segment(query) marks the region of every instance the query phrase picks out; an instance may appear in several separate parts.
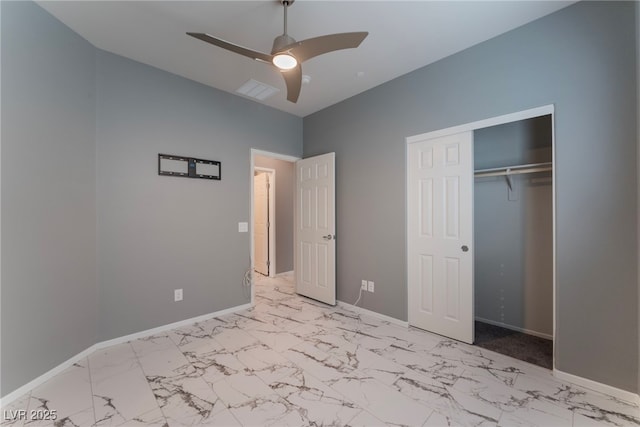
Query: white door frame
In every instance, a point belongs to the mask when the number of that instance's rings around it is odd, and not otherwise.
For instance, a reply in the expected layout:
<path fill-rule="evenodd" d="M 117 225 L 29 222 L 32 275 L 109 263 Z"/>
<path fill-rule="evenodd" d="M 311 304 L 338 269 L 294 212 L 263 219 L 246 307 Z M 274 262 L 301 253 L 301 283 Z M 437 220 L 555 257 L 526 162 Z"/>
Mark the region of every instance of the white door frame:
<path fill-rule="evenodd" d="M 275 248 L 276 244 L 276 232 L 275 234 L 276 224 L 275 220 L 276 216 L 276 208 L 275 204 L 276 192 L 276 170 L 274 169 L 255 166 L 254 171 L 258 171 L 266 173 L 269 175 L 269 190 L 268 188 L 269 200 L 268 218 L 269 226 L 269 254 L 268 258 L 269 266 L 269 277 L 273 278 L 275 276 L 276 264 L 276 252 Z"/>
<path fill-rule="evenodd" d="M 408 137 L 405 138 L 406 143 L 405 148 L 405 162 L 407 157 L 408 145 L 419 141 L 451 135 L 463 132 L 472 131 L 494 126 L 533 118 L 547 115 L 551 115 L 552 147 L 552 161 L 553 165 L 552 182 L 552 227 L 553 249 L 552 253 L 553 259 L 553 311 L 553 369 L 555 372 L 556 351 L 557 347 L 555 341 L 557 336 L 556 317 L 556 219 L 556 171 L 555 167 L 556 163 L 555 132 L 555 109 L 553 104 L 543 106 L 513 113 L 464 124 Z M 409 253 L 408 240 L 408 235 L 406 236 L 405 247 L 407 252 L 406 263 L 406 269 L 407 277 L 409 277 L 409 268 L 408 263 Z M 407 227 L 409 219 L 408 198 L 408 194 L 405 194 L 406 219 L 405 227 Z M 406 177 L 405 192 L 408 187 L 409 183 L 408 165 L 405 164 Z M 405 235 L 408 230 L 405 228 Z M 408 307 L 409 301 L 406 302 Z"/>
<path fill-rule="evenodd" d="M 249 176 L 250 192 L 250 217 L 249 221 L 250 243 L 250 264 L 249 269 L 252 274 L 251 293 L 251 304 L 255 306 L 255 286 L 253 286 L 254 256 L 253 228 L 254 216 L 254 182 L 255 156 L 262 156 L 294 163 L 301 159 L 299 157 L 278 153 L 266 151 L 260 149 L 250 148 L 250 172 Z M 295 227 L 293 223 L 291 227 Z"/>

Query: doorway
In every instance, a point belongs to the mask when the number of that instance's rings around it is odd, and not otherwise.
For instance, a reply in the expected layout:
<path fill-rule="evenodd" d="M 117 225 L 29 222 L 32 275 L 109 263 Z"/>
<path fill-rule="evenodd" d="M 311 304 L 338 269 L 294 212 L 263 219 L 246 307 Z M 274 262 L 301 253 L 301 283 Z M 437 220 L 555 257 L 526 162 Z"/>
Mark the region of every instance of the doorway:
<path fill-rule="evenodd" d="M 294 186 L 295 162 L 300 158 L 255 149 L 251 149 L 250 168 L 251 172 L 250 189 L 251 216 L 250 221 L 250 248 L 251 260 L 250 271 L 252 272 L 251 303 L 255 302 L 255 278 L 260 277 L 268 277 L 273 278 L 280 275 L 292 275 L 294 268 L 293 258 L 294 254 L 294 199 L 295 193 Z M 256 187 L 256 177 L 262 175 L 263 181 L 268 175 L 269 187 L 262 199 L 270 199 L 266 205 L 262 201 L 258 207 L 255 201 L 260 192 Z M 260 229 L 256 226 L 256 221 L 268 224 L 268 233 L 266 226 L 259 225 Z M 261 247 L 257 249 L 256 237 Z"/>
<path fill-rule="evenodd" d="M 276 169 L 257 167 L 254 168 L 254 199 L 253 232 L 254 250 L 253 254 L 254 264 L 254 271 L 264 276 L 275 277 L 276 253 L 275 249 L 276 239 L 275 203 L 276 185 Z"/>
<path fill-rule="evenodd" d="M 551 114 L 474 130 L 474 257 L 475 345 L 525 361 L 548 369 L 552 369 L 553 329 L 552 184 L 553 165 L 552 156 L 552 135 Z"/>
<path fill-rule="evenodd" d="M 407 138 L 407 244 L 408 324 L 472 344 L 475 338 L 476 303 L 476 282 L 475 271 L 479 266 L 473 262 L 477 251 L 473 228 L 475 214 L 473 201 L 475 192 L 473 152 L 474 132 L 486 128 L 543 116 L 550 116 L 550 163 L 553 164 L 555 153 L 553 125 L 554 106 L 549 105 Z M 555 172 L 549 175 L 551 199 L 550 239 L 551 257 L 550 265 L 551 287 L 551 336 L 555 336 Z M 504 198 L 518 198 L 518 194 L 512 190 L 516 180 L 509 176 L 512 172 L 508 164 L 502 171 L 502 181 L 506 180 Z M 463 163 L 468 165 L 452 172 L 446 169 Z M 447 254 L 439 254 L 439 250 L 450 244 Z M 468 224 L 472 229 L 471 233 L 461 233 Z M 442 234 L 442 242 L 436 241 L 437 233 Z M 463 268 L 470 261 L 473 268 Z M 472 206 L 465 212 L 463 204 Z"/>

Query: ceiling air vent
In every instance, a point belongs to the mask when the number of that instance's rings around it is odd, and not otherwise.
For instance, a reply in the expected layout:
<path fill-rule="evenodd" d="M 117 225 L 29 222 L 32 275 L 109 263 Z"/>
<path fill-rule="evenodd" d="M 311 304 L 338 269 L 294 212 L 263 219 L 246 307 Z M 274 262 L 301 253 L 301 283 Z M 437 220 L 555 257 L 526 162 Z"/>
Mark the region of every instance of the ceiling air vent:
<path fill-rule="evenodd" d="M 236 92 L 244 96 L 262 101 L 279 92 L 279 89 L 260 82 L 253 79 L 250 79 L 238 89 L 237 88 Z"/>

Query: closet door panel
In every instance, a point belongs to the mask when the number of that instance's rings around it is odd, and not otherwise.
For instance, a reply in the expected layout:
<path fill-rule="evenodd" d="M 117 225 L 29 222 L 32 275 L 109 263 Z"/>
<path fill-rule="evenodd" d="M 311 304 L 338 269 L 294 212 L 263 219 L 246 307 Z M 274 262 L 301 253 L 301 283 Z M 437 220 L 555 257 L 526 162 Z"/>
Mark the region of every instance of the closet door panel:
<path fill-rule="evenodd" d="M 459 197 L 459 178 L 456 176 L 444 177 L 444 194 L 445 200 L 443 204 L 445 211 L 443 216 L 445 221 L 444 229 L 445 237 L 449 239 L 459 239 L 460 210 L 459 209 L 460 202 Z"/>
<path fill-rule="evenodd" d="M 459 134 L 426 140 L 409 144 L 407 153 L 408 235 L 408 266 L 409 324 L 468 343 L 473 343 L 473 258 L 472 254 L 473 222 L 473 135 L 471 131 Z"/>
<path fill-rule="evenodd" d="M 460 321 L 460 302 L 459 298 L 460 292 L 460 260 L 455 258 L 445 258 L 445 270 L 446 308 L 445 316 L 448 320 L 455 321 Z"/>
<path fill-rule="evenodd" d="M 433 302 L 434 298 L 433 291 L 433 257 L 426 255 L 420 255 L 419 268 L 420 285 L 418 289 L 420 296 L 420 310 L 428 314 L 432 314 L 433 310 Z"/>
<path fill-rule="evenodd" d="M 434 219 L 433 208 L 433 179 L 426 179 L 424 180 L 420 180 L 419 185 L 419 205 L 420 233 L 421 237 L 433 237 L 433 223 Z"/>

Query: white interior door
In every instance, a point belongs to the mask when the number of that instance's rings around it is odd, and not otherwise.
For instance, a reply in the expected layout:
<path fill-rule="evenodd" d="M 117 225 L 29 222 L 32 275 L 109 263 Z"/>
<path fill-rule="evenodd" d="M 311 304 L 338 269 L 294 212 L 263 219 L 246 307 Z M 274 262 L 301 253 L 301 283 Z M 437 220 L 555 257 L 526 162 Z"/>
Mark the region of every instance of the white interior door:
<path fill-rule="evenodd" d="M 468 343 L 473 343 L 474 332 L 473 279 L 473 132 L 464 132 L 458 134 L 415 142 L 408 145 L 407 157 L 408 171 L 408 222 L 407 226 L 408 248 L 408 324 Z"/>
<path fill-rule="evenodd" d="M 335 305 L 335 183 L 335 152 L 300 160 L 296 162 L 296 237 L 296 247 L 294 259 L 296 279 L 296 292 L 300 294 L 328 304 Z"/>
<path fill-rule="evenodd" d="M 269 275 L 269 182 L 267 173 L 260 173 L 254 176 L 254 226 L 253 230 L 254 240 L 254 270 L 264 275 Z"/>

